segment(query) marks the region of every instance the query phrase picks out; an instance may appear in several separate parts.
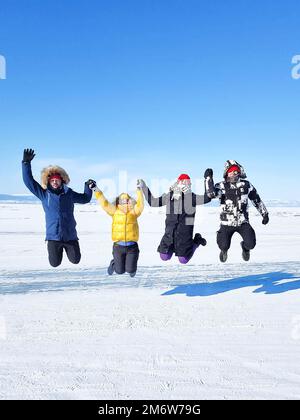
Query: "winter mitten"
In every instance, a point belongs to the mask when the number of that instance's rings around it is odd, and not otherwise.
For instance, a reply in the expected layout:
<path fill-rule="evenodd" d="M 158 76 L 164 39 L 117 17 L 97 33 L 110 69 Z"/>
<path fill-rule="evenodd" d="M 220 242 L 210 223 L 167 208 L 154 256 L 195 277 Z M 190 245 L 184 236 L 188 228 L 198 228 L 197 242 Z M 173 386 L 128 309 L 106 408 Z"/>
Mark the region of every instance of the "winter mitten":
<path fill-rule="evenodd" d="M 182 190 L 176 181 L 170 188 L 170 192 L 173 192 L 172 199 L 173 200 L 179 200 L 181 198 L 182 194 Z"/>
<path fill-rule="evenodd" d="M 265 225 L 269 223 L 269 215 L 267 214 L 263 216 L 262 224 L 264 224 Z"/>
<path fill-rule="evenodd" d="M 207 169 L 206 170 L 204 174 L 204 178 L 213 178 L 213 170 L 209 168 Z"/>
<path fill-rule="evenodd" d="M 96 187 L 97 186 L 96 181 L 95 181 L 91 179 L 89 179 L 85 184 L 92 190 L 94 190 Z"/>
<path fill-rule="evenodd" d="M 138 179 L 137 182 L 137 188 L 140 189 L 144 189 L 146 186 L 146 184 L 144 180 L 140 179 Z"/>
<path fill-rule="evenodd" d="M 34 150 L 32 149 L 24 149 L 23 156 L 23 160 L 22 162 L 26 163 L 30 163 L 33 159 L 35 156 Z"/>

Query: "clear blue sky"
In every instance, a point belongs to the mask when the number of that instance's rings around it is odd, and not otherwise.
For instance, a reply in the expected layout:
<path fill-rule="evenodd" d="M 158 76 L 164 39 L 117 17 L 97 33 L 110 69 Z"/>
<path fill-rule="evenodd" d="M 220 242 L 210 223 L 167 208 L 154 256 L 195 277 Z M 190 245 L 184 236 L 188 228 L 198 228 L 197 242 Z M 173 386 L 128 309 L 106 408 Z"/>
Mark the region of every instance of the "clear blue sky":
<path fill-rule="evenodd" d="M 129 177 L 141 177 L 150 182 L 152 178 L 174 178 L 183 171 L 199 179 L 206 167 L 214 167 L 216 181 L 221 177 L 225 159 L 235 159 L 244 164 L 250 179 L 265 199 L 298 199 L 299 166 L 300 104 L 300 81 L 291 77 L 292 57 L 300 52 L 300 3 L 295 0 L 234 0 L 66 0 L 62 1 L 36 0 L 7 0 L 0 3 L 0 52 L 7 60 L 7 80 L 0 80 L 1 193 L 26 193 L 19 173 L 23 147 L 34 147 L 38 155 L 32 166 L 38 180 L 41 166 L 50 163 L 63 164 L 73 180 L 71 186 L 81 190 L 83 181 L 89 177 L 98 179 L 116 177 L 119 170 L 127 170 Z"/>

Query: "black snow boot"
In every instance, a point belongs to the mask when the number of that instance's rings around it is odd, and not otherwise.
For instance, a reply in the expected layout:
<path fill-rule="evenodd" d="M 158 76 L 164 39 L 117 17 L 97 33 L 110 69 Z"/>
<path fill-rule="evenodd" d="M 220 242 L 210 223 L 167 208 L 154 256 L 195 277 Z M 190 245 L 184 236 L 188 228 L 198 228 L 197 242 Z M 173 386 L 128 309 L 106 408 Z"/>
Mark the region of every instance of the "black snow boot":
<path fill-rule="evenodd" d="M 113 274 L 115 270 L 115 265 L 114 260 L 112 260 L 107 270 L 108 274 L 109 275 L 113 275 Z"/>
<path fill-rule="evenodd" d="M 136 274 L 136 272 L 132 272 L 134 273 L 129 273 L 131 278 L 134 278 Z"/>
<path fill-rule="evenodd" d="M 222 250 L 220 253 L 219 258 L 222 263 L 225 263 L 227 260 L 228 255 L 227 251 Z"/>
<path fill-rule="evenodd" d="M 202 237 L 200 233 L 196 233 L 194 238 L 193 240 L 194 244 L 198 246 L 203 245 L 201 246 L 206 246 L 207 242 L 205 238 Z"/>
<path fill-rule="evenodd" d="M 243 243 L 244 242 L 241 242 L 242 252 L 242 257 L 244 261 L 249 261 L 250 259 L 250 250 L 245 249 Z"/>

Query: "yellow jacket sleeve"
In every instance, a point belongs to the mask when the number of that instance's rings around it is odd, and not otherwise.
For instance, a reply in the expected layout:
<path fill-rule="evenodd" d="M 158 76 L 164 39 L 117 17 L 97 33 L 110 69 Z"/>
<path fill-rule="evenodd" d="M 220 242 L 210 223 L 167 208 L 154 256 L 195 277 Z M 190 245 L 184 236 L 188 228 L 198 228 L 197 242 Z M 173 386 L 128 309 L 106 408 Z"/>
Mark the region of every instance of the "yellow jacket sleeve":
<path fill-rule="evenodd" d="M 144 196 L 142 190 L 138 189 L 137 192 L 137 202 L 134 208 L 134 211 L 137 217 L 139 217 L 142 213 L 144 209 Z"/>
<path fill-rule="evenodd" d="M 95 194 L 95 196 L 98 202 L 101 206 L 105 212 L 111 216 L 115 216 L 114 215 L 116 211 L 116 206 L 111 203 L 107 200 L 102 192 L 96 191 Z"/>

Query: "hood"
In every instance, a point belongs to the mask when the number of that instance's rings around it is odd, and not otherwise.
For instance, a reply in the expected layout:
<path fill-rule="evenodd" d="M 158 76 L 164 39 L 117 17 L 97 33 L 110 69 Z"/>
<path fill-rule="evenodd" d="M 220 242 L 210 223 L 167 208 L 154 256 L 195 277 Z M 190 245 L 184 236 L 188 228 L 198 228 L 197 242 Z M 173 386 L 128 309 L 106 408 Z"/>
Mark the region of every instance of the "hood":
<path fill-rule="evenodd" d="M 224 171 L 223 176 L 225 178 L 227 177 L 227 173 L 230 167 L 234 165 L 238 166 L 240 169 L 241 174 L 240 177 L 241 179 L 245 179 L 247 176 L 243 167 L 243 166 L 236 161 L 234 160 L 227 160 L 225 163 L 224 167 Z"/>
<path fill-rule="evenodd" d="M 118 198 L 119 198 L 119 200 L 127 199 L 127 200 L 131 199 L 130 195 L 126 193 L 121 193 L 123 194 L 120 194 Z"/>
<path fill-rule="evenodd" d="M 62 168 L 58 166 L 54 166 L 50 165 L 42 170 L 41 175 L 41 182 L 42 188 L 47 189 L 48 185 L 48 180 L 51 175 L 58 174 L 60 175 L 63 181 L 63 184 L 69 184 L 70 180 L 70 179 L 66 171 Z"/>
<path fill-rule="evenodd" d="M 123 193 L 121 194 L 117 197 L 115 201 L 115 205 L 119 206 L 119 201 L 122 200 L 130 200 L 133 207 L 134 205 L 135 207 L 136 201 L 136 200 L 131 197 L 128 193 Z"/>

